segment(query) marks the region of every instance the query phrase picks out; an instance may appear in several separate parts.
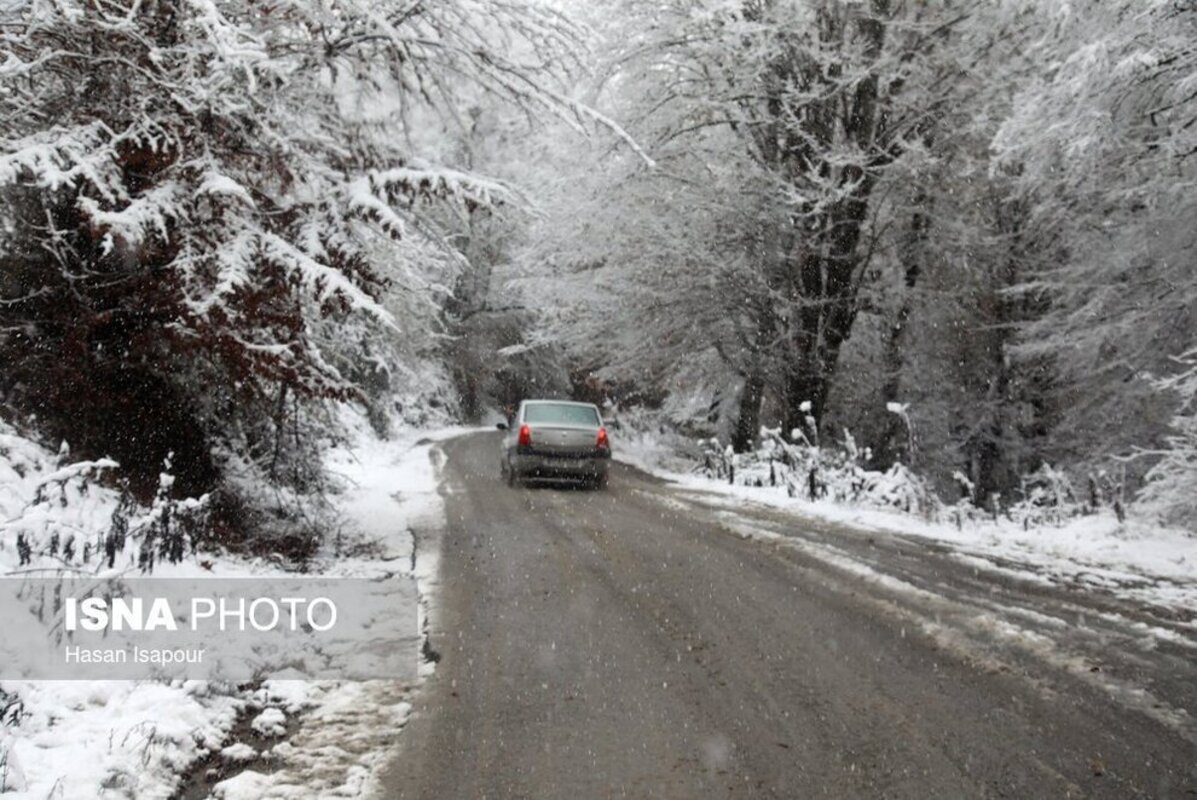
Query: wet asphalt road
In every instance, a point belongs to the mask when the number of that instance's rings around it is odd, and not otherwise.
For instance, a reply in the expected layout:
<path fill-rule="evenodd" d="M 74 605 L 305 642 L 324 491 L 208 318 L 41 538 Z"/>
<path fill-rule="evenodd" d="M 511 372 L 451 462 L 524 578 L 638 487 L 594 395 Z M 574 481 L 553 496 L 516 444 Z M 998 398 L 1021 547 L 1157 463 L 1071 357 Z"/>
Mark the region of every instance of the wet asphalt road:
<path fill-rule="evenodd" d="M 444 444 L 448 529 L 422 538 L 420 547 L 439 549 L 439 577 L 430 618 L 430 646 L 441 657 L 434 677 L 417 693 L 413 715 L 383 776 L 384 797 L 437 798 L 775 797 L 902 798 L 1197 798 L 1197 635 L 1190 615 L 969 566 L 942 548 L 900 537 L 854 531 L 765 509 L 730 508 L 718 498 L 683 491 L 618 464 L 607 492 L 507 487 L 499 481 L 496 435 L 476 433 Z"/>

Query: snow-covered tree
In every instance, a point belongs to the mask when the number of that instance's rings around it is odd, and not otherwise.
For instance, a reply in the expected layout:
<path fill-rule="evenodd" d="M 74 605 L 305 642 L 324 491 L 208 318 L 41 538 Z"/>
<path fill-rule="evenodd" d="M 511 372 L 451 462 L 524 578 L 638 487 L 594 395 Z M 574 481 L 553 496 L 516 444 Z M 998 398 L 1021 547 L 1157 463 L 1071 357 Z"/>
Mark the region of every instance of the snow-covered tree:
<path fill-rule="evenodd" d="M 534 231 L 535 246 L 522 258 L 524 273 L 517 281 L 530 305 L 544 306 L 545 323 L 539 339 L 564 343 L 576 368 L 627 393 L 638 388 L 650 395 L 673 394 L 670 406 L 681 420 L 705 415 L 718 386 L 742 381 L 753 361 L 748 352 L 758 327 L 753 314 L 767 309 L 767 289 L 757 279 L 746 258 L 747 242 L 755 227 L 761 175 L 750 160 L 736 154 L 727 132 L 709 131 L 673 145 L 654 147 L 655 170 L 643 169 L 634 157 L 612 158 L 599 153 L 563 166 L 572 177 L 543 193 L 544 218 Z M 640 125 L 636 134 L 651 139 L 651 126 Z"/>
<path fill-rule="evenodd" d="M 1037 9 L 1037 36 L 1028 42 L 1028 55 L 1040 66 L 1026 78 L 994 141 L 995 169 L 1009 176 L 1029 210 L 1028 229 L 1047 256 L 1021 282 L 1022 293 L 1043 297 L 1051 308 L 1026 329 L 1021 352 L 1051 358 L 1062 379 L 1060 406 L 1067 411 L 1054 433 L 1054 446 L 1074 462 L 1154 446 L 1173 413 L 1175 393 L 1160 390 L 1158 380 L 1177 374 L 1176 357 L 1192 349 L 1197 340 L 1197 281 L 1192 280 L 1196 250 L 1192 224 L 1197 204 L 1191 188 L 1197 175 L 1197 59 L 1192 44 L 1197 33 L 1197 17 L 1186 3 L 1122 2 L 1046 2 Z"/>
<path fill-rule="evenodd" d="M 1173 430 L 1165 439 L 1165 447 L 1154 453 L 1159 459 L 1148 473 L 1142 499 L 1146 507 L 1159 514 L 1168 521 L 1197 530 L 1197 349 L 1178 359 L 1183 371 L 1175 376 L 1158 382 L 1159 389 L 1177 394 L 1180 400 L 1180 407 L 1173 421 Z"/>
<path fill-rule="evenodd" d="M 948 4 L 855 3 L 818 0 L 730 3 L 711 1 L 646 7 L 629 3 L 626 20 L 614 24 L 604 90 L 623 99 L 619 107 L 660 167 L 656 176 L 615 177 L 607 200 L 619 208 L 587 221 L 588 236 L 605 244 L 620 238 L 636 242 L 635 253 L 647 257 L 662 240 L 674 249 L 654 259 L 674 267 L 670 305 L 660 305 L 656 316 L 674 337 L 653 337 L 652 342 L 673 341 L 694 321 L 703 345 L 729 355 L 740 397 L 735 436 L 740 449 L 752 444 L 767 396 L 780 405 L 784 430 L 802 426 L 806 415 L 799 408 L 809 401 L 817 419 L 823 416 L 842 348 L 859 313 L 878 234 L 888 224 L 874 215 L 880 182 L 897 163 L 919 149 L 948 107 L 954 84 L 946 79 L 958 63 L 944 44 L 965 16 Z M 700 293 L 682 299 L 688 288 L 722 281 L 714 303 Z M 620 215 L 635 190 L 646 197 L 631 213 Z M 703 324 L 707 308 L 719 323 Z"/>
<path fill-rule="evenodd" d="M 872 252 L 874 221 L 870 214 L 878 183 L 888 169 L 926 135 L 951 94 L 936 89 L 945 69 L 937 60 L 939 42 L 958 19 L 950 5 L 830 2 L 777 2 L 766 0 L 733 7 L 722 5 L 688 16 L 681 47 L 702 78 L 679 81 L 670 90 L 681 97 L 703 93 L 691 126 L 727 125 L 740 132 L 755 160 L 769 171 L 775 183 L 774 201 L 786 210 L 783 223 L 762 237 L 760 269 L 782 302 L 777 315 L 786 329 L 784 400 L 786 429 L 802 423 L 801 403 L 810 402 L 815 418 L 822 418 L 842 346 L 851 333 Z M 671 59 L 678 48 L 670 44 L 664 49 Z"/>
<path fill-rule="evenodd" d="M 150 481 L 165 452 L 175 450 L 180 489 L 193 493 L 238 470 L 304 487 L 311 475 L 293 468 L 317 439 L 297 427 L 311 400 L 361 396 L 363 376 L 351 368 L 397 348 L 383 343 L 427 329 L 439 306 L 428 287 L 448 284 L 460 257 L 443 235 L 442 218 L 515 200 L 507 185 L 436 161 L 438 133 L 462 118 L 463 104 L 487 93 L 533 112 L 553 114 L 578 130 L 603 117 L 570 100 L 558 78 L 579 44 L 570 26 L 556 11 L 535 2 L 337 2 L 214 3 L 201 0 L 108 2 L 23 0 L 0 8 L 4 60 L 0 65 L 0 244 L 5 400 L 87 449 L 111 453 Z"/>

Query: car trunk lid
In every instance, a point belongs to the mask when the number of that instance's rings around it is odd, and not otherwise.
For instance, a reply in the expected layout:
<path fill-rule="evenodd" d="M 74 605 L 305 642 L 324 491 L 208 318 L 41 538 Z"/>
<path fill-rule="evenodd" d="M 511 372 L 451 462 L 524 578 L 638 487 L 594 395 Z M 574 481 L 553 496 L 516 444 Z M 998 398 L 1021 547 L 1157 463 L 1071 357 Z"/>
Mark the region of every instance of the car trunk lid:
<path fill-rule="evenodd" d="M 598 428 L 597 427 L 564 425 L 559 423 L 530 423 L 532 448 L 536 452 L 552 455 L 592 454 L 596 448 Z"/>

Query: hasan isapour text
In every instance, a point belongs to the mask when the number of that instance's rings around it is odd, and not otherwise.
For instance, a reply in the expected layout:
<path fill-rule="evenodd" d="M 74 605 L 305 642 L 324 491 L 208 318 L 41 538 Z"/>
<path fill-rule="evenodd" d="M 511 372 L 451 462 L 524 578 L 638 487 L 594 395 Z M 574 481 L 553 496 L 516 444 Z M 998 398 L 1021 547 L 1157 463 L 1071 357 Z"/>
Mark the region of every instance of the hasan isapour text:
<path fill-rule="evenodd" d="M 146 664 L 198 664 L 203 662 L 205 648 L 145 648 L 138 646 L 127 648 L 90 648 L 69 645 L 64 647 L 64 661 L 68 664 L 123 664 L 127 663 Z"/>

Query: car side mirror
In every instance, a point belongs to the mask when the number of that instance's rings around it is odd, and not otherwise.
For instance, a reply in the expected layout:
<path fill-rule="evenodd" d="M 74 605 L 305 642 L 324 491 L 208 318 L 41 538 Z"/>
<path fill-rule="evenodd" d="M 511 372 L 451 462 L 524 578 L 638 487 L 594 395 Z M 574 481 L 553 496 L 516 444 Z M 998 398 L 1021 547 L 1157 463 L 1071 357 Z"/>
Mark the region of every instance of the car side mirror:
<path fill-rule="evenodd" d="M 495 425 L 498 430 L 504 431 L 508 430 L 508 424 L 505 422 L 500 422 Z"/>

